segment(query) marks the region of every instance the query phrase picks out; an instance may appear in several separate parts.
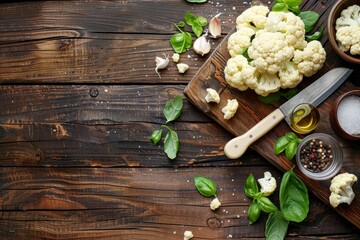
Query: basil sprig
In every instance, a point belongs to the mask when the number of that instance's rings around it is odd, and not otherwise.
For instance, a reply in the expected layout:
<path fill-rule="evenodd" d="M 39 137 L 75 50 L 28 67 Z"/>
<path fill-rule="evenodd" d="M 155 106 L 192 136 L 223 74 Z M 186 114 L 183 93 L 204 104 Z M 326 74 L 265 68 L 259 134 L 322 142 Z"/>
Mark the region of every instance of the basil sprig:
<path fill-rule="evenodd" d="M 283 136 L 279 138 L 275 141 L 274 148 L 274 153 L 277 155 L 285 151 L 285 155 L 288 160 L 292 160 L 296 153 L 297 149 L 298 146 L 302 139 L 298 138 L 293 132 L 288 132 Z"/>
<path fill-rule="evenodd" d="M 196 16 L 189 12 L 186 12 L 184 17 L 185 21 L 192 29 L 194 33 L 197 37 L 200 37 L 202 35 L 203 31 L 203 27 L 207 25 L 208 22 L 207 19 L 201 16 Z"/>
<path fill-rule="evenodd" d="M 180 32 L 173 35 L 172 36 L 170 39 L 170 43 L 173 49 L 176 53 L 183 53 L 187 51 L 192 45 L 192 38 L 191 34 L 180 29 L 178 25 L 175 25 L 176 27 Z"/>
<path fill-rule="evenodd" d="M 196 188 L 199 192 L 201 194 L 204 196 L 209 197 L 215 196 L 216 198 L 216 193 L 217 189 L 215 184 L 214 181 L 208 178 L 201 176 L 197 176 L 197 174 L 194 178 L 195 186 Z"/>
<path fill-rule="evenodd" d="M 258 187 L 253 174 L 249 174 L 245 182 L 244 189 L 247 196 L 254 199 L 249 207 L 248 214 L 249 223 L 252 224 L 258 220 L 262 212 L 269 213 L 265 228 L 265 233 L 266 239 L 275 240 L 283 240 L 287 233 L 288 226 L 290 222 L 296 222 L 298 223 L 304 220 L 307 216 L 309 209 L 309 198 L 307 189 L 305 185 L 296 175 L 292 169 L 283 175 L 280 187 L 279 195 L 280 209 L 277 208 L 275 204 L 273 204 L 269 198 L 263 196 L 262 192 L 258 192 Z M 289 137 L 294 139 L 294 136 L 290 134 Z"/>
<path fill-rule="evenodd" d="M 168 126 L 166 125 L 162 125 L 162 128 L 166 129 L 167 133 L 164 140 L 164 151 L 169 159 L 175 159 L 179 150 L 179 145 L 180 145 L 178 136 L 177 132 L 172 129 Z M 183 101 L 181 97 L 182 96 L 175 96 L 175 97 L 169 100 L 166 104 L 163 110 L 163 113 L 166 120 L 166 124 L 177 119 L 181 114 L 183 106 Z M 162 129 L 158 129 L 158 130 L 153 131 L 151 135 L 150 134 L 150 139 L 154 144 L 158 144 L 160 141 L 162 137 Z"/>

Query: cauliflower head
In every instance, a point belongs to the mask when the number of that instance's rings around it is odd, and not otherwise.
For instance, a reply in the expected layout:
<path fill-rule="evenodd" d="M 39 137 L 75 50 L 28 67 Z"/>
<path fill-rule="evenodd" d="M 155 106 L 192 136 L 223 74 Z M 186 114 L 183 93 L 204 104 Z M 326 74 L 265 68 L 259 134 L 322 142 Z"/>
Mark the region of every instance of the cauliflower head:
<path fill-rule="evenodd" d="M 335 29 L 337 30 L 343 27 L 352 26 L 360 26 L 360 6 L 358 5 L 352 5 L 342 11 L 340 16 L 336 21 L 335 25 Z"/>
<path fill-rule="evenodd" d="M 352 188 L 353 184 L 357 181 L 357 177 L 353 174 L 349 173 L 341 173 L 334 177 L 331 182 L 330 189 L 331 193 L 329 199 L 330 204 L 334 207 L 336 207 L 341 203 L 346 203 L 350 205 L 351 203 L 355 197 L 355 193 L 354 193 Z"/>
<path fill-rule="evenodd" d="M 270 12 L 268 16 L 267 21 L 264 28 L 266 31 L 273 32 L 280 32 L 284 34 L 285 40 L 289 46 L 294 46 L 295 49 L 301 49 L 305 48 L 306 44 L 305 37 L 305 27 L 304 23 L 301 18 L 297 16 L 290 12 Z"/>
<path fill-rule="evenodd" d="M 236 55 L 235 57 L 231 58 L 227 61 L 227 64 L 224 70 L 225 75 L 225 79 L 229 85 L 242 91 L 246 90 L 248 87 L 245 81 L 251 79 L 255 80 L 256 81 L 254 73 L 256 69 L 250 65 L 245 57 L 241 55 Z"/>
<path fill-rule="evenodd" d="M 255 33 L 255 32 L 252 28 L 246 27 L 244 27 L 231 34 L 228 40 L 227 48 L 229 53 L 231 57 L 234 57 L 243 51 L 251 45 L 251 38 Z"/>
<path fill-rule="evenodd" d="M 293 62 L 297 64 L 299 70 L 304 76 L 309 77 L 316 73 L 319 69 L 321 69 L 326 59 L 326 53 L 320 42 L 316 40 L 315 40 L 308 43 L 304 50 L 296 50 L 294 54 Z"/>
<path fill-rule="evenodd" d="M 263 72 L 267 72 L 271 74 L 276 74 L 280 70 L 282 62 L 289 61 L 293 57 L 294 51 L 294 47 L 288 46 L 285 39 L 285 35 L 279 32 L 269 32 L 261 30 L 256 33 L 251 45 L 248 49 L 248 54 L 251 59 L 253 59 L 252 64 L 258 71 Z"/>
<path fill-rule="evenodd" d="M 349 49 L 352 55 L 360 54 L 360 25 L 358 26 L 348 26 L 340 28 L 336 31 L 336 39 L 338 43 L 339 47 L 342 51 L 349 51 Z"/>
<path fill-rule="evenodd" d="M 242 27 L 249 27 L 255 29 L 253 30 L 265 28 L 264 27 L 267 19 L 267 15 L 269 12 L 269 8 L 265 6 L 261 5 L 257 6 L 254 6 L 245 10 L 242 14 L 237 17 L 236 22 L 236 27 L 239 31 Z"/>

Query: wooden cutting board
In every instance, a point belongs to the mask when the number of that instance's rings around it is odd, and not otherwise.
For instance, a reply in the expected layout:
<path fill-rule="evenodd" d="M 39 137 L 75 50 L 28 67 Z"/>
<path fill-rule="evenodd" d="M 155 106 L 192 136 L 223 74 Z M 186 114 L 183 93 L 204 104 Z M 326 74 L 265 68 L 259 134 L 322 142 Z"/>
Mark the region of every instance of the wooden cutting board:
<path fill-rule="evenodd" d="M 227 61 L 230 57 L 227 51 L 227 43 L 228 37 L 236 30 L 232 30 L 224 39 L 196 74 L 184 91 L 188 99 L 203 112 L 218 123 L 227 130 L 236 136 L 243 134 L 284 102 L 284 100 L 278 103 L 271 105 L 264 104 L 259 101 L 256 94 L 251 90 L 241 92 L 227 85 L 225 80 L 223 71 Z M 331 134 L 341 142 L 343 149 L 345 163 L 342 171 L 347 171 L 356 174 L 360 180 L 360 142 L 352 142 L 346 141 L 335 134 L 331 127 L 328 114 L 332 103 L 339 95 L 348 91 L 360 88 L 351 83 L 351 78 L 354 78 L 354 72 L 347 81 L 334 93 L 324 102 L 319 107 L 321 121 L 315 132 L 320 132 Z M 283 154 L 276 156 L 273 151 L 274 142 L 278 138 L 291 130 L 284 120 L 271 131 L 252 145 L 251 147 L 271 163 L 284 172 L 292 168 L 294 163 L 286 159 Z M 333 209 L 360 229 L 360 191 L 359 184 L 355 184 L 353 188 L 355 192 L 356 196 L 351 205 L 343 204 Z M 294 170 L 307 186 L 312 193 L 325 203 L 329 205 L 330 185 L 330 180 L 324 181 L 319 181 L 311 180 L 301 173 L 297 167 Z M 239 107 L 234 117 L 229 120 L 224 119 L 221 110 L 226 104 L 227 99 L 237 99 L 239 103 Z M 335 66 L 326 62 L 324 67 L 315 75 L 311 78 L 305 78 L 298 88 L 300 90 Z M 205 100 L 206 88 L 213 88 L 219 93 L 221 100 L 219 104 L 213 103 L 208 104 Z M 338 57 L 326 47 L 328 60 L 331 57 L 337 58 Z M 351 67 L 348 65 L 342 65 L 346 67 Z"/>

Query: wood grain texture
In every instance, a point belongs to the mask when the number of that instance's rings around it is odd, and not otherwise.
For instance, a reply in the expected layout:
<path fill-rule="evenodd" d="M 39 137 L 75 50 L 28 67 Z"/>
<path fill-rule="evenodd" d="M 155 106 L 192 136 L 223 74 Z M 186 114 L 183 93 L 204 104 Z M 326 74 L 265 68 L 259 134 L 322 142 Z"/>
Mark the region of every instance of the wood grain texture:
<path fill-rule="evenodd" d="M 191 230 L 198 239 L 226 239 L 230 235 L 235 239 L 251 237 L 256 238 L 262 238 L 264 233 L 265 216 L 261 216 L 261 221 L 250 227 L 247 218 L 247 209 L 251 201 L 243 193 L 242 188 L 248 172 L 253 172 L 256 177 L 260 177 L 263 173 L 260 168 L 252 167 L 233 167 L 229 168 L 184 168 L 176 169 L 130 168 L 108 169 L 94 168 L 88 169 L 66 168 L 49 169 L 39 168 L 5 168 L 0 169 L 1 190 L 0 195 L 2 213 L 0 217 L 0 237 L 8 239 L 28 236 L 28 239 L 112 239 L 116 238 L 125 239 L 181 239 L 185 230 Z M 348 234 L 348 228 L 345 222 L 333 215 L 328 207 L 316 201 L 311 201 L 311 207 L 312 215 L 301 224 L 290 224 L 289 235 L 293 237 L 311 237 L 321 233 L 325 229 L 320 227 L 326 222 L 329 239 L 336 236 L 345 239 L 354 239 L 357 230 L 353 228 L 354 234 Z M 218 185 L 218 196 L 222 203 L 221 208 L 216 211 L 210 210 L 209 206 L 211 199 L 201 196 L 194 187 L 193 177 L 196 173 L 213 179 Z M 281 176 L 273 167 L 269 167 L 278 180 Z M 278 205 L 277 192 L 271 198 Z M 335 229 L 332 224 L 337 225 Z M 16 228 L 16 232 L 11 231 Z"/>
<path fill-rule="evenodd" d="M 250 90 L 241 92 L 238 90 L 229 86 L 225 81 L 223 71 L 230 56 L 227 50 L 227 39 L 235 30 L 234 28 L 213 53 L 185 89 L 185 93 L 189 100 L 207 115 L 213 119 L 230 132 L 237 136 L 241 135 L 277 108 L 280 103 L 271 106 L 261 103 L 257 98 L 257 94 Z M 332 129 L 330 124 L 328 115 L 330 111 L 331 105 L 338 96 L 348 91 L 360 88 L 352 83 L 357 81 L 358 72 L 359 68 L 357 67 L 351 76 L 341 87 L 319 106 L 321 122 L 315 132 L 321 131 L 333 135 L 342 143 L 346 164 L 341 171 L 348 171 L 358 176 L 360 175 L 360 150 L 357 142 L 349 142 L 337 136 Z M 287 160 L 283 154 L 276 156 L 273 149 L 276 139 L 291 130 L 284 120 L 267 134 L 252 145 L 251 148 L 258 152 L 271 163 L 283 171 L 291 169 L 294 165 L 292 162 Z M 310 179 L 305 176 L 296 167 L 295 171 L 303 180 L 311 191 L 325 203 L 329 205 L 330 185 L 330 180 L 321 182 Z M 331 49 L 327 51 L 327 58 L 325 66 L 310 78 L 306 79 L 298 86 L 299 90 L 303 89 L 308 83 L 315 80 L 332 68 L 339 66 L 354 67 L 342 61 L 338 64 L 339 57 Z M 358 227 L 360 227 L 360 198 L 355 198 L 351 206 L 345 205 L 335 208 L 335 210 Z M 223 118 L 222 108 L 227 104 L 226 99 L 237 99 L 239 103 L 239 109 L 233 118 L 227 120 Z M 218 104 L 210 104 L 205 101 L 206 91 L 207 88 L 213 88 L 218 92 L 222 101 Z M 332 4 L 322 4 L 321 1 L 317 1 L 317 5 L 325 11 L 321 16 L 322 21 L 327 18 Z M 354 185 L 354 191 L 358 196 L 360 193 L 360 189 L 358 185 Z M 305 10 L 318 8 L 313 6 L 306 6 Z M 325 46 L 329 44 L 324 42 Z"/>

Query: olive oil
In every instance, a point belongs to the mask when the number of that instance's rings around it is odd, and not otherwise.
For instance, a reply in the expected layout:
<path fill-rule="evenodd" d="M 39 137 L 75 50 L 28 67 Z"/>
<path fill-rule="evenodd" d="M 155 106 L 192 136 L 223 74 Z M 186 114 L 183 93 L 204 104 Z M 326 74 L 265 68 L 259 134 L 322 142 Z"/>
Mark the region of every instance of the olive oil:
<path fill-rule="evenodd" d="M 294 108 L 294 109 L 291 116 L 291 123 L 290 128 L 291 126 L 292 130 L 299 134 L 306 134 L 312 131 L 316 128 L 318 124 L 320 119 L 320 115 L 318 111 L 315 107 L 310 104 L 301 104 Z"/>

